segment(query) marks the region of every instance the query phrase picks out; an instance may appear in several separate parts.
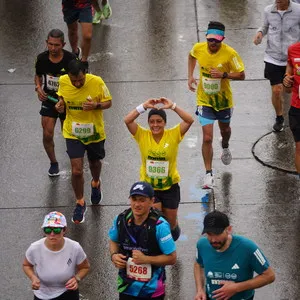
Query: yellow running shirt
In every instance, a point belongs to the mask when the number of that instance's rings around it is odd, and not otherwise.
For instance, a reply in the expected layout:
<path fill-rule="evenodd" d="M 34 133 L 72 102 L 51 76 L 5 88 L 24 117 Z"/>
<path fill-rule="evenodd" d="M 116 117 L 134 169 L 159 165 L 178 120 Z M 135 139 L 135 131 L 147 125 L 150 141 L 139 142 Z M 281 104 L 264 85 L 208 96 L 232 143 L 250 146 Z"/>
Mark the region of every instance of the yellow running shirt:
<path fill-rule="evenodd" d="M 84 102 L 87 102 L 87 97 L 95 98 L 98 97 L 97 102 L 103 102 L 111 100 L 112 98 L 109 91 L 104 82 L 100 77 L 90 74 L 86 74 L 86 79 L 83 87 L 79 88 L 73 86 L 68 75 L 64 75 L 59 78 L 59 85 L 58 96 L 62 96 L 64 99 L 66 110 L 66 118 L 63 125 L 63 134 L 64 138 L 80 140 L 82 143 L 87 144 L 98 142 L 104 140 L 106 136 L 104 128 L 103 112 L 101 109 L 97 109 L 89 111 L 83 111 L 82 107 Z"/>
<path fill-rule="evenodd" d="M 213 54 L 209 52 L 207 42 L 201 42 L 194 45 L 190 53 L 191 56 L 197 59 L 200 69 L 200 82 L 198 83 L 197 94 L 197 106 L 208 106 L 217 111 L 233 107 L 232 93 L 229 79 L 211 78 L 210 73 L 210 69 L 214 68 L 226 73 L 235 72 L 240 72 L 244 71 L 244 64 L 237 52 L 232 48 L 226 44 L 222 43 L 221 47 L 217 53 Z"/>
<path fill-rule="evenodd" d="M 163 136 L 158 144 L 155 141 L 150 130 L 142 127 L 138 125 L 137 131 L 134 137 L 139 146 L 142 163 L 140 170 L 140 180 L 145 181 L 151 184 L 155 190 L 167 190 L 174 184 L 180 182 L 180 176 L 177 169 L 177 158 L 178 146 L 183 138 L 180 132 L 180 123 L 171 129 L 165 129 Z"/>

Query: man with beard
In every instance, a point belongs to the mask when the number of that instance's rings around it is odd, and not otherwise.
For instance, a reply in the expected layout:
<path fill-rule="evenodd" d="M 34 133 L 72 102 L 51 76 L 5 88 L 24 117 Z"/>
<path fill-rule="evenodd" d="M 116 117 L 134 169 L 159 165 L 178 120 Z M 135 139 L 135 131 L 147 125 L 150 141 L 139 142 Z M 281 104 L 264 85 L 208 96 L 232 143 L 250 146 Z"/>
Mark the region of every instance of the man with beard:
<path fill-rule="evenodd" d="M 271 283 L 275 280 L 275 275 L 266 258 L 262 252 L 254 242 L 244 237 L 232 234 L 232 227 L 229 222 L 227 215 L 219 211 L 213 211 L 205 216 L 203 234 L 205 233 L 207 237 L 201 237 L 197 244 L 196 259 L 194 266 L 194 274 L 196 286 L 196 293 L 195 300 L 207 300 L 211 299 L 224 300 L 249 300 L 254 299 L 254 290 Z M 253 277 L 254 272 L 259 275 Z M 206 284 L 206 291 L 204 287 Z"/>
<path fill-rule="evenodd" d="M 245 76 L 243 63 L 238 53 L 232 47 L 222 42 L 225 38 L 225 27 L 221 22 L 211 21 L 208 25 L 208 29 L 206 33 L 206 41 L 194 45 L 188 57 L 188 88 L 195 93 L 197 85 L 197 107 L 196 114 L 202 127 L 203 138 L 202 149 L 202 154 L 206 171 L 203 184 L 203 189 L 213 188 L 214 182 L 214 177 L 212 169 L 213 147 L 212 148 L 214 123 L 217 119 L 222 140 L 221 144 L 223 148 L 221 158 L 224 165 L 230 165 L 232 158 L 229 148 L 229 142 L 231 134 L 231 129 L 230 124 L 233 108 L 232 91 L 230 85 L 230 80 L 244 80 Z M 197 61 L 200 67 L 200 79 L 198 84 L 193 74 Z"/>

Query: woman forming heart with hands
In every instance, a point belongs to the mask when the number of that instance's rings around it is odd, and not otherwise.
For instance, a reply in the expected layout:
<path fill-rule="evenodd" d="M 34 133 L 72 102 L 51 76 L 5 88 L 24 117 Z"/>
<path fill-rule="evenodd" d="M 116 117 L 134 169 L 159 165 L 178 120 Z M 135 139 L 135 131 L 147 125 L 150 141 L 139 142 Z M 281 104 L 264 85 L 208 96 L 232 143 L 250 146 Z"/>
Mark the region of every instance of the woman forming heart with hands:
<path fill-rule="evenodd" d="M 141 156 L 142 164 L 140 170 L 140 180 L 150 183 L 154 189 L 155 193 L 155 200 L 154 207 L 162 211 L 167 220 L 170 224 L 172 236 L 175 241 L 180 237 L 180 229 L 177 218 L 177 213 L 180 200 L 180 188 L 179 186 L 180 176 L 177 169 L 177 160 L 178 146 L 186 133 L 194 121 L 192 116 L 177 105 L 171 100 L 162 96 L 161 98 L 152 98 L 139 105 L 126 116 L 124 121 L 128 129 L 138 144 Z M 170 109 L 177 113 L 182 121 L 178 124 L 170 129 L 166 129 L 167 119 L 165 109 Z M 139 115 L 147 111 L 149 108 L 148 121 L 149 129 L 143 128 L 135 121 Z"/>

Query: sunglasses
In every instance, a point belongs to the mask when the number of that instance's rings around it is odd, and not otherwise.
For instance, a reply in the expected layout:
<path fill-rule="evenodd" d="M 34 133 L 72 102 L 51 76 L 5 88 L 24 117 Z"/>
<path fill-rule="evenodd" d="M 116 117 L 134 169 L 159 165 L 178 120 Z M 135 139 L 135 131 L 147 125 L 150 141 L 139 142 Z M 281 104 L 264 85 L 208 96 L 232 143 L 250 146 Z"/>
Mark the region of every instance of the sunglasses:
<path fill-rule="evenodd" d="M 207 41 L 210 42 L 220 43 L 222 42 L 218 40 L 213 38 L 207 38 Z"/>
<path fill-rule="evenodd" d="M 54 234 L 60 234 L 62 232 L 63 228 L 61 227 L 45 227 L 44 229 L 44 233 L 47 234 L 51 234 L 52 231 Z"/>

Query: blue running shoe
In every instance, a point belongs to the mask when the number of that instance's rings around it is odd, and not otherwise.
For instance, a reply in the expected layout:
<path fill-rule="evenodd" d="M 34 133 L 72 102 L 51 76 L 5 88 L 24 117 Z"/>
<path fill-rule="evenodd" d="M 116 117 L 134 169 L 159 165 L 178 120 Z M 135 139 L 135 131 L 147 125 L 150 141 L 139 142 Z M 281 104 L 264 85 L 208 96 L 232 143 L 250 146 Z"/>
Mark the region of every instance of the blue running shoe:
<path fill-rule="evenodd" d="M 73 223 L 78 224 L 82 223 L 85 221 L 86 205 L 86 204 L 85 201 L 83 206 L 77 203 L 73 214 L 72 221 Z"/>
<path fill-rule="evenodd" d="M 100 202 L 104 199 L 103 198 L 102 192 L 100 188 L 100 183 L 98 187 L 95 187 L 91 186 L 91 202 L 93 205 L 97 205 L 101 203 Z"/>

